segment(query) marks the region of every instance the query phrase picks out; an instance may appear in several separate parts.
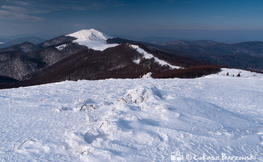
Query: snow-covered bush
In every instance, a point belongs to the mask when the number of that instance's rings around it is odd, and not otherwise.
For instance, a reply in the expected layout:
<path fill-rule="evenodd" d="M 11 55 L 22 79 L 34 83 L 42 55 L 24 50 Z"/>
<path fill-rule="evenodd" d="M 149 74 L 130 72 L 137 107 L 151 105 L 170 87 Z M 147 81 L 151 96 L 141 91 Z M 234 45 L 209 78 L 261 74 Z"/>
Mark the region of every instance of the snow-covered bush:
<path fill-rule="evenodd" d="M 156 100 L 157 99 L 161 99 L 162 97 L 162 95 L 157 88 L 153 86 L 154 87 L 139 86 L 133 89 L 128 90 L 126 94 L 126 97 L 132 101 L 132 102 L 139 103 L 150 101 Z"/>
<path fill-rule="evenodd" d="M 149 72 L 141 77 L 144 79 L 148 79 L 153 77 L 150 75 L 153 75 L 151 74 L 153 73 Z"/>

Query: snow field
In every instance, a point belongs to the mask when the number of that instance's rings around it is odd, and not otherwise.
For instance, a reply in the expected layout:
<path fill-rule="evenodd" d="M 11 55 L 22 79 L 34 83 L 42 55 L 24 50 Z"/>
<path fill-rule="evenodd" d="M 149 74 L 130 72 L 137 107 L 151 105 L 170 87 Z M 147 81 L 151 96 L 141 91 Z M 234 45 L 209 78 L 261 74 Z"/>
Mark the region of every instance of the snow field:
<path fill-rule="evenodd" d="M 1 105 L 0 118 L 0 161 L 136 161 L 171 161 L 171 153 L 180 152 L 184 156 L 188 155 L 200 157 L 204 156 L 220 156 L 223 152 L 228 156 L 236 156 L 240 157 L 254 155 L 257 161 L 262 161 L 263 155 L 263 98 L 263 82 L 262 75 L 241 71 L 241 77 L 226 76 L 227 71 L 236 75 L 240 70 L 231 69 L 224 69 L 218 74 L 195 79 L 111 79 L 95 81 L 68 81 L 38 86 L 5 90 L 0 90 L 0 101 Z"/>

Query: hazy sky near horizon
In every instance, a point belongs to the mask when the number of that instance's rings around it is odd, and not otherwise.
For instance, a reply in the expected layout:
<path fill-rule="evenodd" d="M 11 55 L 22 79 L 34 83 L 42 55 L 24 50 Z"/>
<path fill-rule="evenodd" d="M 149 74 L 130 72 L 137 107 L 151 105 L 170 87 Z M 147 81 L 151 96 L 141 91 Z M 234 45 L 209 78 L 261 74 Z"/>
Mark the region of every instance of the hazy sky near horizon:
<path fill-rule="evenodd" d="M 1 0 L 0 5 L 0 36 L 8 36 L 20 34 L 30 34 L 33 36 L 39 33 L 46 34 L 46 36 L 57 36 L 71 33 L 81 29 L 88 29 L 93 28 L 112 36 L 129 35 L 136 37 L 158 36 L 169 37 L 174 37 L 182 39 L 229 39 L 252 40 L 263 40 L 263 0 L 22 0 Z"/>

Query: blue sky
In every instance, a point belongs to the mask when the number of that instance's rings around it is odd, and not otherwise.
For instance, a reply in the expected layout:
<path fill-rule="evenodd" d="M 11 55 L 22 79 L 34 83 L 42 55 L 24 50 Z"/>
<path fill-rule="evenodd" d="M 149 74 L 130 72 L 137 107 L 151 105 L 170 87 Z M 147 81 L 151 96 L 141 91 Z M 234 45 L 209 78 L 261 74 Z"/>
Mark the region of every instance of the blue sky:
<path fill-rule="evenodd" d="M 254 40 L 263 40 L 263 0 L 25 0 L 21 1 L 17 0 L 1 0 L 0 5 L 0 36 L 8 36 L 20 34 L 28 34 L 35 35 L 38 33 L 44 33 L 50 37 L 62 35 L 74 32 L 81 29 L 86 29 L 93 28 L 103 32 L 109 35 L 130 35 L 136 37 L 158 36 L 169 37 L 174 37 L 182 39 L 208 39 L 217 40 L 221 39 Z"/>

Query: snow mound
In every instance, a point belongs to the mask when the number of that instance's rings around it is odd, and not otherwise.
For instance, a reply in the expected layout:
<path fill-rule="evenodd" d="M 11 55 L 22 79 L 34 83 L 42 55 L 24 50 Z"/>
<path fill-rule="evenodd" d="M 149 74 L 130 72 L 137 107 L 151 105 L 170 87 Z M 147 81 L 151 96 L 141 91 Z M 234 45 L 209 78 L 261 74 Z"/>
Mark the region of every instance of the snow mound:
<path fill-rule="evenodd" d="M 150 72 L 142 76 L 143 79 L 151 79 L 153 77 L 151 75 L 153 74 Z"/>
<path fill-rule="evenodd" d="M 119 44 L 107 44 L 106 40 L 113 37 L 111 37 L 105 34 L 94 29 L 89 29 L 87 30 L 81 30 L 71 34 L 65 35 L 68 36 L 69 36 L 77 38 L 77 39 L 73 41 L 81 45 L 84 45 L 95 50 L 99 50 L 102 51 L 108 48 L 117 46 Z"/>
<path fill-rule="evenodd" d="M 178 69 L 183 68 L 179 66 L 175 66 L 170 64 L 165 61 L 161 60 L 156 57 L 155 57 L 151 54 L 142 49 L 137 45 L 131 45 L 131 47 L 135 49 L 144 56 L 142 57 L 146 59 L 150 59 L 154 58 L 155 62 L 156 62 L 162 66 L 168 66 L 172 69 Z M 140 63 L 140 59 L 136 59 L 138 60 L 133 60 L 134 63 L 138 64 Z"/>
<path fill-rule="evenodd" d="M 162 95 L 157 88 L 153 86 L 154 87 L 139 86 L 133 89 L 128 90 L 126 94 L 126 95 L 132 102 L 137 103 L 145 102 L 150 101 L 154 101 L 162 98 Z"/>

